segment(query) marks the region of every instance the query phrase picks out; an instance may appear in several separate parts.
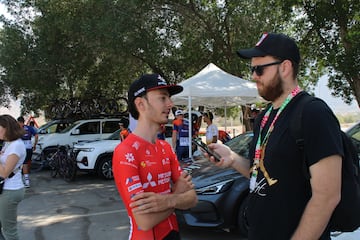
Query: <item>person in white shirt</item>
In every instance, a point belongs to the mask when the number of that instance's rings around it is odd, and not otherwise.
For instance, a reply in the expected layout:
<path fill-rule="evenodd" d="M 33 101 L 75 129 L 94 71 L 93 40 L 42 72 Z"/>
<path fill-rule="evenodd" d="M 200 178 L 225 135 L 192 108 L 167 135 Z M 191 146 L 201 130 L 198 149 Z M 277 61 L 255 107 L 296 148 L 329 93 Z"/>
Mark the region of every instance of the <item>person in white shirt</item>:
<path fill-rule="evenodd" d="M 18 205 L 24 198 L 25 191 L 22 179 L 21 167 L 26 157 L 26 148 L 24 143 L 21 138 L 25 132 L 23 128 L 21 128 L 15 119 L 9 115 L 0 115 L 0 139 L 4 141 L 0 154 L 0 171 L 1 181 L 4 181 L 3 189 L 0 195 L 0 220 L 2 228 L 2 233 L 5 239 L 10 240 L 18 240 L 17 221 L 17 209 Z"/>
<path fill-rule="evenodd" d="M 212 113 L 210 112 L 207 112 L 203 113 L 203 118 L 204 122 L 208 125 L 206 129 L 206 144 L 215 143 L 217 142 L 218 138 L 218 129 L 216 125 L 212 122 L 214 117 Z"/>

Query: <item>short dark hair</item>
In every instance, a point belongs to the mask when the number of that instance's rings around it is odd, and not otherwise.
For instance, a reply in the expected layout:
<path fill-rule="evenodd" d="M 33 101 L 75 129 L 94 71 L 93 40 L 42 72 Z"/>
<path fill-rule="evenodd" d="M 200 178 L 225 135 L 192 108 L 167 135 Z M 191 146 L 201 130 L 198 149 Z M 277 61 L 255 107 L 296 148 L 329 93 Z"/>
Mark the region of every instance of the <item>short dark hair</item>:
<path fill-rule="evenodd" d="M 135 104 L 135 101 L 128 101 L 128 110 L 132 117 L 136 120 L 138 120 L 139 116 L 139 113 Z M 147 94 L 145 93 L 142 95 L 138 97 L 143 97 Z"/>
<path fill-rule="evenodd" d="M 128 128 L 129 124 L 129 119 L 125 117 L 121 119 L 119 123 L 120 124 L 121 124 L 125 127 L 123 128 Z"/>
<path fill-rule="evenodd" d="M 210 112 L 207 112 L 203 113 L 203 116 L 205 116 L 211 120 L 212 121 L 214 116 L 213 116 L 212 112 L 208 111 Z"/>
<path fill-rule="evenodd" d="M 17 121 L 20 122 L 24 123 L 25 121 L 24 117 L 21 116 L 17 118 Z"/>
<path fill-rule="evenodd" d="M 20 126 L 17 121 L 16 119 L 11 116 L 6 114 L 2 115 L 0 115 L 0 126 L 1 126 L 6 129 L 6 132 L 4 137 L 5 139 L 3 140 L 12 141 L 16 140 L 20 138 L 25 134 L 25 130 L 22 128 Z"/>

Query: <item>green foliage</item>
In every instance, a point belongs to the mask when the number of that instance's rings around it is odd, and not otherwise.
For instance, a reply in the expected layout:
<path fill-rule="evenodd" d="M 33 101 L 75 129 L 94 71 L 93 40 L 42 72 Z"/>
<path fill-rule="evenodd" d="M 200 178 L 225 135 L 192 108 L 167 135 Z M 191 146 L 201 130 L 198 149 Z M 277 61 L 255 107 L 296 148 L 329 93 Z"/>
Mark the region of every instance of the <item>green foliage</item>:
<path fill-rule="evenodd" d="M 320 76 L 326 73 L 330 76 L 328 85 L 332 90 L 333 95 L 342 97 L 346 103 L 350 103 L 354 96 L 359 103 L 360 101 L 360 43 L 359 39 L 360 35 L 360 2 L 356 0 L 316 1 L 310 0 L 304 1 L 293 1 L 293 5 L 295 10 L 300 13 L 294 22 L 294 34 L 300 38 L 301 51 L 306 58 L 303 58 L 305 69 L 308 73 L 310 83 L 315 83 Z M 281 1 L 280 4 L 286 4 Z"/>
<path fill-rule="evenodd" d="M 241 1 L 191 0 L 182 1 L 174 0 L 100 0 L 84 0 L 80 1 L 62 0 L 51 1 L 47 0 L 30 1 L 26 0 L 0 0 L 4 4 L 8 7 L 15 19 L 9 20 L 2 18 L 3 27 L 0 31 L 0 89 L 2 104 L 6 103 L 7 96 L 23 98 L 23 112 L 36 111 L 43 108 L 54 99 L 75 97 L 85 99 L 101 95 L 111 98 L 125 96 L 128 84 L 143 73 L 154 72 L 162 74 L 168 82 L 177 83 L 191 76 L 211 62 L 232 74 L 247 79 L 251 77 L 248 69 L 249 61 L 239 59 L 235 53 L 237 49 L 254 46 L 262 32 L 284 32 L 295 38 L 299 43 L 302 52 L 301 85 L 307 89 L 311 88 L 324 73 L 330 73 L 330 84 L 335 94 L 344 97 L 348 102 L 354 95 L 359 102 L 360 95 L 359 62 L 360 41 L 359 20 L 359 1 L 353 0 L 319 1 L 281 0 L 245 0 Z M 236 110 L 229 110 L 229 115 L 235 114 Z"/>

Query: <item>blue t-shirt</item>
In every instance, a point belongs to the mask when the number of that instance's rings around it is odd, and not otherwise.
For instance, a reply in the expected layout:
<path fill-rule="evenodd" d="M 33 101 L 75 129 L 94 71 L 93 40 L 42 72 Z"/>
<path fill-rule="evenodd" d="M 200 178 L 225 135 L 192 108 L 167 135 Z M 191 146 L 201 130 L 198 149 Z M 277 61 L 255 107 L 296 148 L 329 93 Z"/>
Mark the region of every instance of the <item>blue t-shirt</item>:
<path fill-rule="evenodd" d="M 183 119 L 182 124 L 178 125 L 174 125 L 174 130 L 177 131 L 178 139 L 178 145 L 181 146 L 189 146 L 189 122 L 187 119 Z M 194 129 L 193 127 L 192 135 L 194 135 Z"/>
<path fill-rule="evenodd" d="M 25 125 L 23 127 L 24 131 L 25 129 L 25 134 L 23 135 L 21 139 L 22 139 L 25 145 L 26 149 L 32 149 L 32 145 L 31 140 L 32 136 L 35 136 L 37 134 L 37 130 L 34 127 Z"/>

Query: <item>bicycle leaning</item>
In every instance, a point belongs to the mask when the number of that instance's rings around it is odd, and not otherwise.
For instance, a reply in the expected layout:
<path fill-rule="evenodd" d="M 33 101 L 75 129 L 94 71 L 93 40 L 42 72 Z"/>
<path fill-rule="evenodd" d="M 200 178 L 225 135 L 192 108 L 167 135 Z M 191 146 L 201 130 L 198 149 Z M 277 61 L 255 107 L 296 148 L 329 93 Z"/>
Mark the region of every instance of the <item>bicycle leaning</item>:
<path fill-rule="evenodd" d="M 52 154 L 48 160 L 50 168 L 50 173 L 51 177 L 55 178 L 58 175 L 64 178 L 65 181 L 69 182 L 75 180 L 77 170 L 76 159 L 75 153 L 72 150 L 72 149 L 66 146 L 58 146 L 56 151 L 53 155 Z"/>

